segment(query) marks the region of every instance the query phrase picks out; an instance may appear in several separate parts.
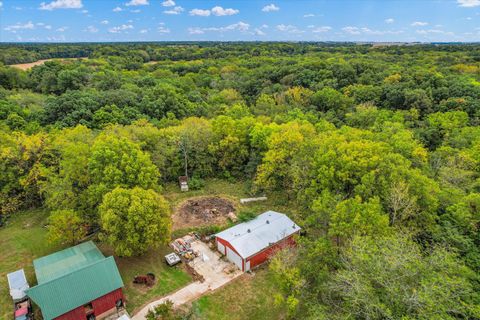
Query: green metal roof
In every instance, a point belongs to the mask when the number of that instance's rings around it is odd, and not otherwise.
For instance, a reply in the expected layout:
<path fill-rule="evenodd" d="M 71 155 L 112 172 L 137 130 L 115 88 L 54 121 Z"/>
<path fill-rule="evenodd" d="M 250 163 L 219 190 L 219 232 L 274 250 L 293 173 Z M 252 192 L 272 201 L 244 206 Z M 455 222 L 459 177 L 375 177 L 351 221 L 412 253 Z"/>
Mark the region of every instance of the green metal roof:
<path fill-rule="evenodd" d="M 44 281 L 38 280 L 39 284 L 27 291 L 27 295 L 41 308 L 44 320 L 49 320 L 53 319 L 78 307 L 88 303 L 123 286 L 123 282 L 113 257 L 105 258 L 92 242 L 88 242 L 78 246 L 64 250 L 49 256 L 34 261 L 35 271 Z M 53 270 L 46 270 L 50 264 Z M 37 265 L 40 267 L 39 272 L 37 272 Z M 67 262 L 62 263 L 63 259 Z"/>
<path fill-rule="evenodd" d="M 49 281 L 75 271 L 93 263 L 104 259 L 104 256 L 91 240 L 87 242 L 83 243 L 35 260 L 33 262 L 37 280 L 39 284 Z"/>

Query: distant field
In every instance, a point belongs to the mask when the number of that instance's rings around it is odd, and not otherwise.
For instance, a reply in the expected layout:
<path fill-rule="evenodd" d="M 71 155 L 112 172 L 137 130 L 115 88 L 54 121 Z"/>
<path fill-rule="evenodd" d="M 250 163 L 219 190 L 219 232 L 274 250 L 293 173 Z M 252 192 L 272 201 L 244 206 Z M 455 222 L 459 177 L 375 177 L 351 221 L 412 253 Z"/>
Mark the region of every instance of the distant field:
<path fill-rule="evenodd" d="M 80 59 L 88 59 L 87 57 L 84 57 L 80 58 L 60 58 L 44 59 L 29 63 L 20 64 L 16 64 L 10 65 L 9 66 L 21 69 L 22 70 L 27 70 L 33 68 L 34 66 L 43 65 L 45 62 L 50 61 L 56 60 L 59 61 L 64 61 Z"/>

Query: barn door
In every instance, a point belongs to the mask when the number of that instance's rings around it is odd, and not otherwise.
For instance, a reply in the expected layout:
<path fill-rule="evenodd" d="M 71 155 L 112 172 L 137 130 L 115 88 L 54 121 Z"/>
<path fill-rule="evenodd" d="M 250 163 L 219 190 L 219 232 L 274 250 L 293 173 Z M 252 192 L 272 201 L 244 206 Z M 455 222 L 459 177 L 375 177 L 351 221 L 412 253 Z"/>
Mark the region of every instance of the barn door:
<path fill-rule="evenodd" d="M 250 261 L 246 261 L 245 266 L 245 271 L 249 271 L 250 269 Z"/>
<path fill-rule="evenodd" d="M 237 266 L 238 266 L 241 271 L 242 269 L 243 261 L 241 257 L 235 252 L 228 247 L 226 247 L 226 254 L 227 258 Z"/>

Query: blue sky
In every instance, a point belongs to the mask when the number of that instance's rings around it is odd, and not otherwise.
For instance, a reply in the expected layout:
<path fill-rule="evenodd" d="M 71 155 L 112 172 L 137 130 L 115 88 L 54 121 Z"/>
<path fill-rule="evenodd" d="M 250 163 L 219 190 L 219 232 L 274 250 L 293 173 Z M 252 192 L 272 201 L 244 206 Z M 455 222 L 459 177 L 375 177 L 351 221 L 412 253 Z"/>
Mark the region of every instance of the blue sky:
<path fill-rule="evenodd" d="M 222 40 L 226 41 L 247 40 L 280 41 L 410 41 L 480 41 L 480 0 L 390 0 L 364 1 L 360 0 L 316 1 L 301 0 L 281 1 L 265 1 L 245 0 L 239 1 L 163 0 L 0 0 L 0 42 L 21 42 L 25 41 L 46 42 L 113 41 L 171 41 Z"/>

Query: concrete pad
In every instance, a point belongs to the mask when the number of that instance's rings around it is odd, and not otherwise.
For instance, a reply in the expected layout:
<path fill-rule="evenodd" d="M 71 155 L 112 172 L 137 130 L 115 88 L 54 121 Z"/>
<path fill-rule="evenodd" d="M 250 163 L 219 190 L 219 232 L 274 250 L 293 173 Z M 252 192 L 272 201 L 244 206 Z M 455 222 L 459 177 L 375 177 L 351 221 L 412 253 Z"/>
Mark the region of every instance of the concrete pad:
<path fill-rule="evenodd" d="M 132 320 L 144 320 L 149 310 L 152 309 L 168 300 L 172 301 L 175 307 L 176 307 L 196 299 L 207 292 L 214 290 L 224 285 L 243 274 L 244 273 L 228 261 L 221 259 L 221 254 L 215 250 L 210 249 L 206 243 L 196 240 L 191 243 L 192 250 L 198 252 L 198 256 L 188 263 L 199 274 L 205 278 L 203 282 L 197 281 L 190 284 L 177 291 L 158 300 L 150 303 L 132 317 Z M 226 272 L 231 269 L 234 272 Z"/>

